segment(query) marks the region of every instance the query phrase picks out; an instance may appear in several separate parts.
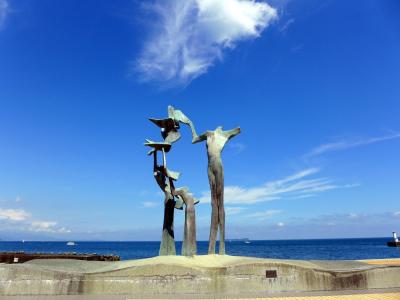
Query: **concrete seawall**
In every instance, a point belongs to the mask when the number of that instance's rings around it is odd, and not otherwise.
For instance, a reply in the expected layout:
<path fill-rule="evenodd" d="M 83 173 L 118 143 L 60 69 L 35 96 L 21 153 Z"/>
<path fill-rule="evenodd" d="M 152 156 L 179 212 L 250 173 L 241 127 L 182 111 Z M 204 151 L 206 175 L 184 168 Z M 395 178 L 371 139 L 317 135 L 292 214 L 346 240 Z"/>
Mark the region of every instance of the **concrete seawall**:
<path fill-rule="evenodd" d="M 400 266 L 378 264 L 372 265 L 359 261 L 310 261 L 265 259 L 213 255 L 211 256 L 197 256 L 193 258 L 181 257 L 157 257 L 149 259 L 115 262 L 93 262 L 69 260 L 35 260 L 22 264 L 0 264 L 0 295 L 64 295 L 93 294 L 158 296 L 178 294 L 185 295 L 192 295 L 265 294 L 285 292 L 297 292 L 378 289 L 400 287 Z"/>

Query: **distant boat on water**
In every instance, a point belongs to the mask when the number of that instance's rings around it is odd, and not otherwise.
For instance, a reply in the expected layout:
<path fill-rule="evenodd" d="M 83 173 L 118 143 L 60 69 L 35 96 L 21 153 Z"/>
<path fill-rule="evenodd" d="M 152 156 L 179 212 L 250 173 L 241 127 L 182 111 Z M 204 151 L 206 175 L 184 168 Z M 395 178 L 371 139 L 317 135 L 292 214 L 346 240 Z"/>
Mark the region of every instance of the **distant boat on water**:
<path fill-rule="evenodd" d="M 244 242 L 246 244 L 250 244 L 251 242 L 249 238 L 244 238 L 240 239 L 229 239 L 228 242 Z"/>
<path fill-rule="evenodd" d="M 72 241 L 68 241 L 70 242 L 67 242 L 67 246 L 75 246 L 76 244 L 76 243 Z"/>

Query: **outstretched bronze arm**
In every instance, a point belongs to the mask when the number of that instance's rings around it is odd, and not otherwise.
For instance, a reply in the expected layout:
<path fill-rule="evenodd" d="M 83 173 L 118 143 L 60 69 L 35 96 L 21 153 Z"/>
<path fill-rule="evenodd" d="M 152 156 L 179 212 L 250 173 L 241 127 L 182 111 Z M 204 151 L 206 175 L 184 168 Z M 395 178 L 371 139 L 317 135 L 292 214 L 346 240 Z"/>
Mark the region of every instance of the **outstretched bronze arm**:
<path fill-rule="evenodd" d="M 241 131 L 240 127 L 238 127 L 236 128 L 231 130 L 225 131 L 223 131 L 223 135 L 229 139 L 230 139 L 239 134 Z"/>
<path fill-rule="evenodd" d="M 201 136 L 194 135 L 192 140 L 192 144 L 199 143 L 197 142 L 205 141 L 207 139 L 208 133 L 206 132 L 200 135 Z"/>

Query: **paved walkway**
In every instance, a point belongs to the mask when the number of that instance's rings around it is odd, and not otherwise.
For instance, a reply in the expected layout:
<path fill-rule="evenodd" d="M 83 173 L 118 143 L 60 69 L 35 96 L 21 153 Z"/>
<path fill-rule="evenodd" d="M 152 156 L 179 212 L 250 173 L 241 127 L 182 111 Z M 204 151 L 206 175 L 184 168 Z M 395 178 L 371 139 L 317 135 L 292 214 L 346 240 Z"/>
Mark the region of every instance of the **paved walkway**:
<path fill-rule="evenodd" d="M 377 293 L 375 294 L 364 294 L 342 295 L 318 296 L 298 296 L 278 297 L 256 298 L 241 298 L 239 300 L 400 300 L 400 293 Z M 214 300 L 238 300 L 239 298 L 216 298 Z M 134 300 L 139 300 L 137 299 L 131 299 Z M 145 299 L 148 300 L 150 299 Z M 202 299 L 197 299 L 200 300 Z M 209 300 L 211 299 L 206 299 Z"/>
<path fill-rule="evenodd" d="M 396 259 L 396 258 L 394 259 L 380 259 L 364 260 L 360 261 L 362 262 L 373 265 L 392 265 L 399 266 L 400 264 L 400 259 Z"/>
<path fill-rule="evenodd" d="M 341 295 L 319 296 L 311 296 L 303 297 L 305 296 L 280 297 L 258 298 L 246 298 L 240 300 L 268 300 L 266 299 L 275 300 L 400 300 L 400 293 L 381 293 L 379 294 L 367 294 L 345 295 Z M 225 300 L 235 300 L 233 299 L 222 299 Z"/>
<path fill-rule="evenodd" d="M 295 296 L 281 297 L 247 298 L 211 298 L 214 300 L 239 300 L 237 299 L 244 300 L 400 300 L 400 293 L 376 293 L 372 294 L 363 294 L 341 295 L 317 296 Z M 158 299 L 141 299 L 144 300 L 160 300 Z M 140 300 L 138 299 L 126 299 L 129 300 Z M 206 300 L 211 300 L 211 299 L 203 299 Z M 202 300 L 201 298 L 196 300 Z"/>
<path fill-rule="evenodd" d="M 367 292 L 361 293 L 354 291 L 357 294 L 345 294 L 345 292 L 339 292 L 335 295 L 331 292 L 329 292 L 333 294 L 318 295 L 314 294 L 314 295 L 285 296 L 278 296 L 246 298 L 225 298 L 221 297 L 213 298 L 191 298 L 198 300 L 400 300 L 400 292 L 393 292 L 371 293 Z M 129 299 L 129 298 L 125 300 L 161 300 L 159 299 L 137 299 Z M 178 299 L 183 299 L 182 297 Z"/>
<path fill-rule="evenodd" d="M 258 297 L 250 298 L 225 298 L 221 297 L 211 298 L 190 297 L 190 298 L 179 296 L 181 297 L 171 297 L 167 299 L 171 299 L 215 300 L 292 300 L 400 300 L 400 292 L 394 292 L 372 293 L 365 292 L 362 294 L 346 294 L 342 293 L 334 295 L 319 295 L 285 296 Z M 60 296 L 0 296 L 0 300 L 73 300 L 160 300 L 160 298 L 131 298 L 133 297 L 118 295 L 120 296 L 94 295 L 78 295 L 64 296 L 58 295 Z"/>

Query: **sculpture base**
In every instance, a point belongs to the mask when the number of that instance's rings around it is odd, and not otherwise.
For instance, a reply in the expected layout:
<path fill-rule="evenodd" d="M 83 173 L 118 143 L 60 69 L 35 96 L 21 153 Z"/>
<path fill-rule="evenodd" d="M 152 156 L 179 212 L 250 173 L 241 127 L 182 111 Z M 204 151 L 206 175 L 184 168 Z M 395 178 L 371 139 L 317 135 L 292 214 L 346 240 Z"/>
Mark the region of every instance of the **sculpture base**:
<path fill-rule="evenodd" d="M 400 259 L 390 260 L 387 266 L 385 259 L 371 264 L 367 261 L 311 261 L 264 259 L 244 257 L 209 255 L 191 257 L 173 256 L 115 262 L 96 262 L 56 259 L 44 260 L 35 260 L 21 264 L 0 264 L 0 296 L 9 295 L 76 295 L 80 294 L 124 295 L 151 297 L 171 297 L 171 295 L 204 296 L 221 295 L 264 295 L 276 293 L 289 292 L 333 291 L 400 288 Z"/>

